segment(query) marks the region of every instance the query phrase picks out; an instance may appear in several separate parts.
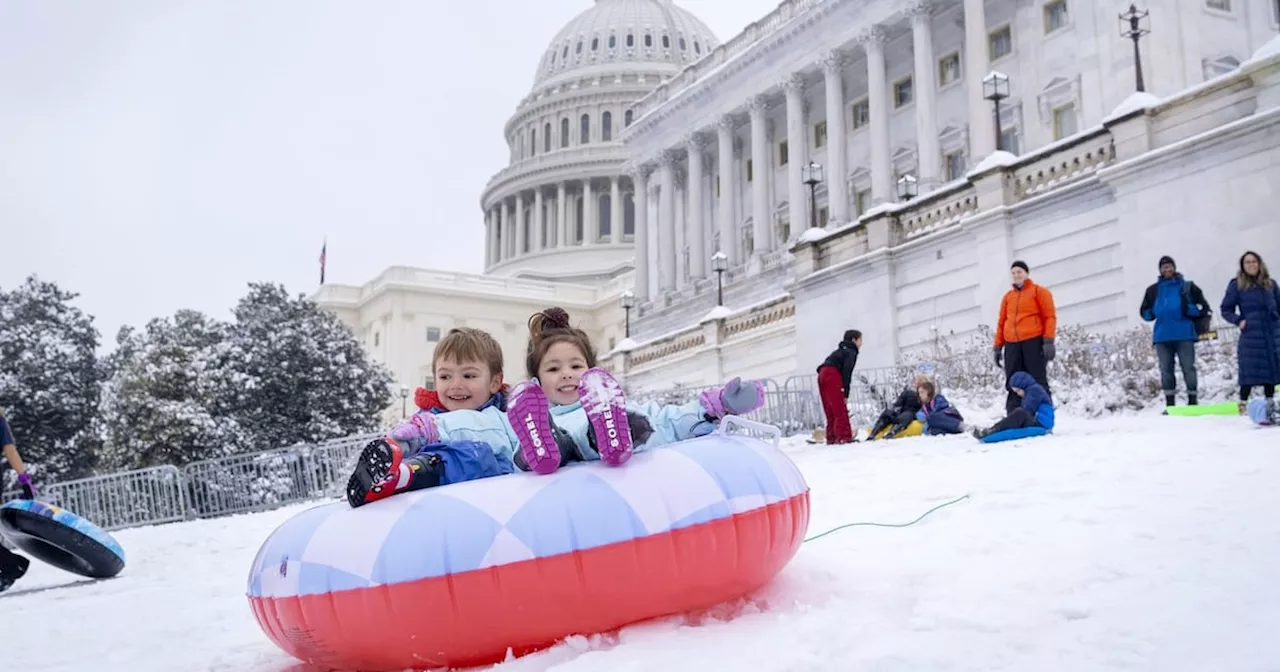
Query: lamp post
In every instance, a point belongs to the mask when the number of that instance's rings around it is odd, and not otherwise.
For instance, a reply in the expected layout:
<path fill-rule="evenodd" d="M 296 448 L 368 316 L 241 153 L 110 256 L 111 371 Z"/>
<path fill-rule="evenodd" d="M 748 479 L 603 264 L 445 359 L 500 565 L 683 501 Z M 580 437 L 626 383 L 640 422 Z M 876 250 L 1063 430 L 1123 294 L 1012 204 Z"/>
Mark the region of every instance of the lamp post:
<path fill-rule="evenodd" d="M 717 306 L 723 306 L 723 273 L 727 270 L 728 262 L 728 256 L 720 250 L 711 256 L 712 270 L 717 274 Z"/>
<path fill-rule="evenodd" d="M 401 385 L 399 391 L 400 396 L 402 400 L 402 419 L 407 418 L 407 400 L 409 393 L 409 388 L 405 385 Z"/>
<path fill-rule="evenodd" d="M 1003 151 L 1002 130 L 1000 108 L 1000 101 L 1010 96 L 1009 76 L 997 71 L 992 71 L 983 80 L 984 98 L 993 103 L 993 109 L 996 151 Z"/>
<path fill-rule="evenodd" d="M 1148 16 L 1149 12 L 1145 10 L 1138 11 L 1135 4 L 1131 4 L 1128 11 L 1119 15 L 1122 28 L 1120 36 L 1130 38 L 1133 43 L 1135 70 L 1135 79 L 1136 91 L 1144 93 L 1145 89 L 1142 67 L 1139 45 L 1140 37 L 1150 33 Z"/>
<path fill-rule="evenodd" d="M 811 228 L 818 228 L 816 205 L 816 186 L 823 181 L 823 165 L 810 161 L 803 169 L 802 173 L 804 177 L 803 183 L 809 186 L 810 192 L 810 224 Z"/>
<path fill-rule="evenodd" d="M 635 295 L 631 290 L 625 290 L 620 297 L 620 304 L 624 311 L 624 338 L 630 338 L 630 313 L 635 305 Z"/>
<path fill-rule="evenodd" d="M 909 201 L 915 197 L 918 193 L 918 181 L 916 177 L 910 174 L 906 174 L 899 178 L 897 182 L 897 190 L 898 196 L 901 201 Z"/>

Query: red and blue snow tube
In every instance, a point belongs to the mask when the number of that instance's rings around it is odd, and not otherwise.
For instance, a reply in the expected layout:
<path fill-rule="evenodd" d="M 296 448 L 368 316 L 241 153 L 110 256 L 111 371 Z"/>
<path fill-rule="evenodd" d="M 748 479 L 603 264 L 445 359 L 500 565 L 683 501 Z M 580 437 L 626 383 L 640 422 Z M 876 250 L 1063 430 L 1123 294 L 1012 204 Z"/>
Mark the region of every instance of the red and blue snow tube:
<path fill-rule="evenodd" d="M 310 509 L 287 521 L 264 542 L 250 570 L 248 596 L 258 622 L 277 645 L 303 662 L 326 667 L 375 671 L 484 665 L 544 648 L 569 635 L 607 632 L 645 619 L 703 609 L 745 595 L 769 582 L 795 555 L 807 531 L 809 516 L 808 488 L 799 470 L 777 447 L 777 429 L 772 443 L 733 431 L 739 427 L 765 427 L 732 417 L 711 435 L 639 453 L 623 468 L 610 468 L 598 463 L 572 465 L 546 476 L 522 473 L 402 494 L 356 509 L 340 502 Z"/>

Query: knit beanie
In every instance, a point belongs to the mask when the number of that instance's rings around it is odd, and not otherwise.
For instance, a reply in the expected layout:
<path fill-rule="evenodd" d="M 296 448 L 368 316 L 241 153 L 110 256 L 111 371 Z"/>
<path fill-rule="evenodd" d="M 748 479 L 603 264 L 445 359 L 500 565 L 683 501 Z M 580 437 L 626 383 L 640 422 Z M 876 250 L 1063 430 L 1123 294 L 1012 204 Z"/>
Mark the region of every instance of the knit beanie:
<path fill-rule="evenodd" d="M 1018 260 L 1013 262 L 1010 268 L 1021 268 L 1025 272 L 1029 273 L 1030 271 L 1028 265 L 1024 261 Z"/>
<path fill-rule="evenodd" d="M 1161 257 L 1158 264 L 1158 267 L 1162 267 L 1163 265 L 1168 264 L 1172 266 L 1176 269 L 1176 264 L 1173 258 L 1167 255 Z"/>

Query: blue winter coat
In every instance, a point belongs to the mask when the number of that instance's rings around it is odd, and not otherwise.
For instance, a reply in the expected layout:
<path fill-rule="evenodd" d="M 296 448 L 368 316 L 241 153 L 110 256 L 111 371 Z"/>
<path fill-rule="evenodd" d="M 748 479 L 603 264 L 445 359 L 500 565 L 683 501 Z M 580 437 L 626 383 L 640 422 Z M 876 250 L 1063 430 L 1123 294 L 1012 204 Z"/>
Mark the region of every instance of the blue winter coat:
<path fill-rule="evenodd" d="M 1245 290 L 1240 290 L 1236 279 L 1232 279 L 1228 284 L 1221 308 L 1223 318 L 1238 326 L 1242 320 L 1247 324 L 1240 332 L 1237 351 L 1238 371 L 1238 385 L 1245 386 L 1280 384 L 1280 284 L 1273 279 L 1270 288 L 1264 288 L 1256 284 Z"/>
<path fill-rule="evenodd" d="M 1208 305 L 1201 290 L 1193 283 L 1184 279 L 1181 274 L 1176 274 L 1172 279 L 1161 278 L 1147 289 L 1140 310 L 1140 315 L 1143 320 L 1150 322 L 1154 321 L 1153 343 L 1188 341 L 1197 341 L 1199 337 L 1193 319 L 1203 314 Z"/>
<path fill-rule="evenodd" d="M 951 405 L 943 395 L 937 393 L 928 404 L 923 404 L 920 411 L 916 412 L 916 418 L 924 424 L 923 433 L 932 435 L 943 434 L 960 434 L 963 418 L 958 409 Z"/>
<path fill-rule="evenodd" d="M 1020 371 L 1010 376 L 1009 387 L 1025 390 L 1021 407 L 1027 411 L 1035 417 L 1037 424 L 1048 430 L 1052 430 L 1055 423 L 1055 413 L 1051 398 L 1047 391 L 1028 373 Z"/>

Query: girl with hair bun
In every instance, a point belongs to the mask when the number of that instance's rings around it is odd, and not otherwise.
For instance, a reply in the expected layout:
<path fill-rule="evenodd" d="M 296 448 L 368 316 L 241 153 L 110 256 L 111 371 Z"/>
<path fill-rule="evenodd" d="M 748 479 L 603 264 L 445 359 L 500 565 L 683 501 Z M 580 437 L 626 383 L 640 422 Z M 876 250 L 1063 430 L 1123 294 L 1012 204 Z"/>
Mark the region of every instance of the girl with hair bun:
<path fill-rule="evenodd" d="M 570 462 L 599 460 L 612 467 L 627 463 L 634 451 L 684 440 L 710 433 L 723 416 L 748 414 L 764 405 L 764 387 L 761 381 L 743 381 L 736 377 L 724 385 L 701 392 L 698 399 L 682 405 L 628 405 L 621 385 L 607 372 L 597 366 L 596 353 L 586 332 L 572 326 L 567 312 L 555 306 L 533 315 L 529 320 L 530 338 L 526 354 L 526 372 L 530 379 L 514 388 L 507 413 L 519 449 L 514 454 L 516 467 L 545 475 Z"/>

